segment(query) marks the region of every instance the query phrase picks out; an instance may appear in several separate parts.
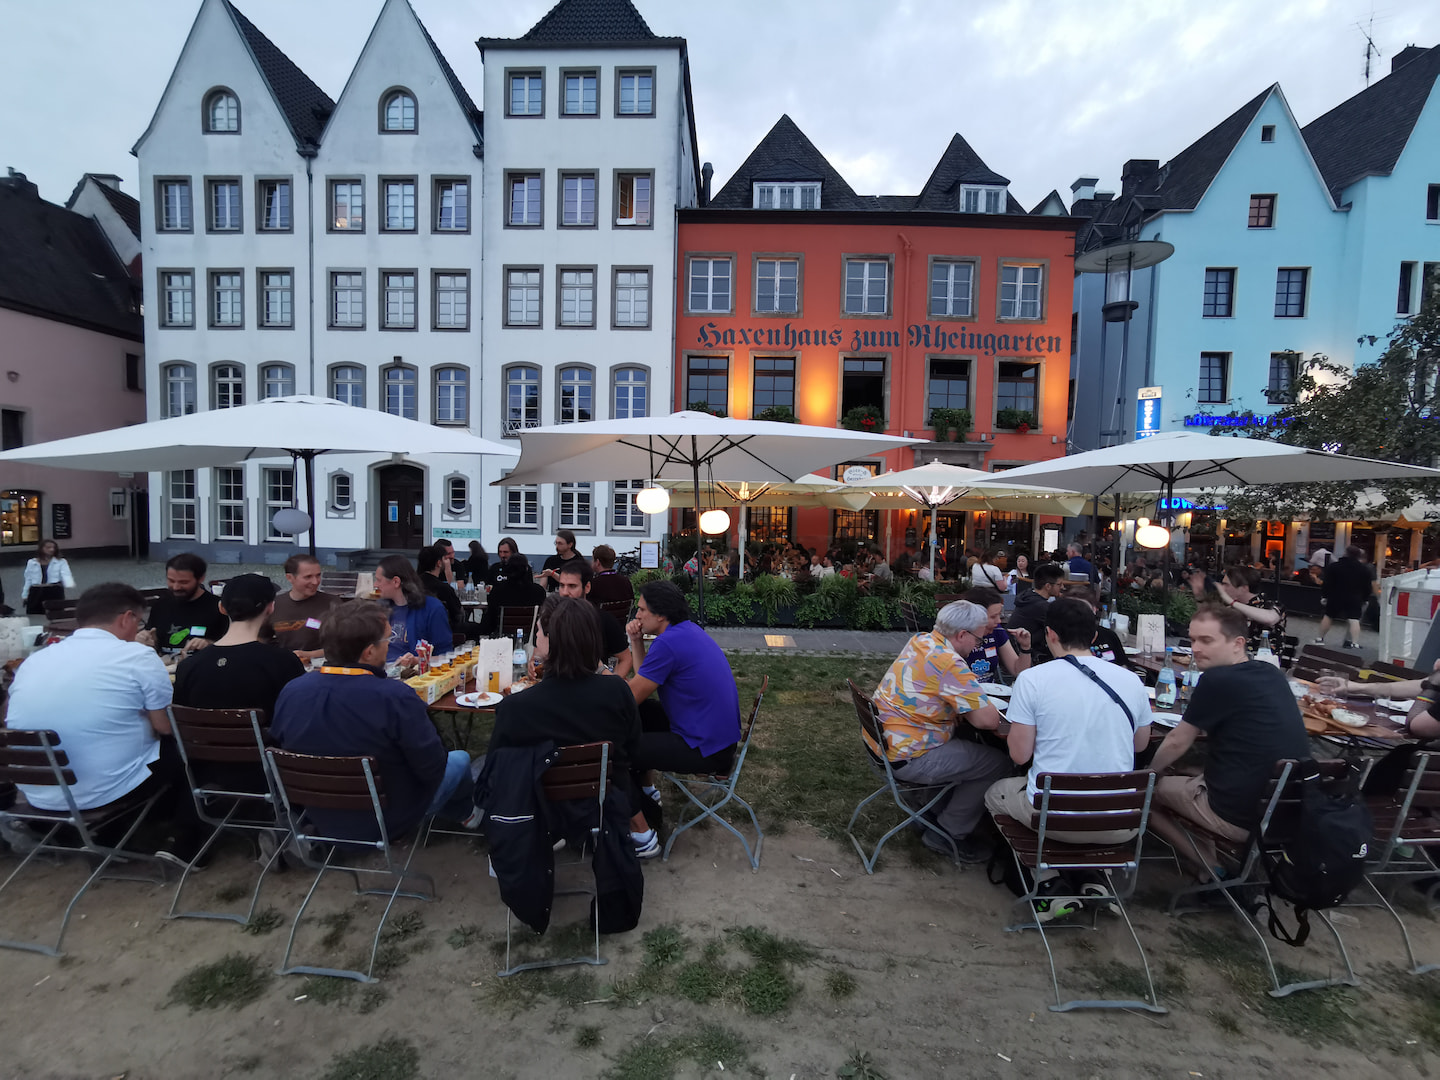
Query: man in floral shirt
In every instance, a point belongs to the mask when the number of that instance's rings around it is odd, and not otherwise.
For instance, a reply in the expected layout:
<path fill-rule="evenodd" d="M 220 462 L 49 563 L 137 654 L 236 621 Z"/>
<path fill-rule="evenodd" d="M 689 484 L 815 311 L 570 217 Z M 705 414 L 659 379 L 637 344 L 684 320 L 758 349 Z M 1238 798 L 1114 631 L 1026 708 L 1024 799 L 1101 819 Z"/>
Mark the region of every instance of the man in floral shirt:
<path fill-rule="evenodd" d="M 1002 751 L 956 735 L 961 718 L 973 729 L 1003 731 L 1001 715 L 985 694 L 963 658 L 974 649 L 987 630 L 987 609 L 963 600 L 951 603 L 939 611 L 934 631 L 915 635 L 890 667 L 874 697 L 882 723 L 886 753 L 899 780 L 911 784 L 956 785 L 935 823 L 953 838 L 962 862 L 983 862 L 990 856 L 990 844 L 980 835 L 971 835 L 984 814 L 983 798 L 990 783 L 1010 773 L 1010 761 Z M 949 855 L 949 847 L 928 829 L 922 839 L 928 848 Z M 883 752 L 866 737 L 873 753 Z"/>

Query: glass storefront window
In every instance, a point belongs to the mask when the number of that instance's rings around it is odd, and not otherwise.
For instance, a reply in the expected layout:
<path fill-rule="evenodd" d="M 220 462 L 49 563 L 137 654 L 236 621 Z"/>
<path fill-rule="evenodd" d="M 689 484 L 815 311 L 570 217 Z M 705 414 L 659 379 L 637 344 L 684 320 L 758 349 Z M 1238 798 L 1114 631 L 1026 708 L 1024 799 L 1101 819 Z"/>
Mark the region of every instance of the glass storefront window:
<path fill-rule="evenodd" d="M 0 493 L 0 546 L 33 546 L 39 543 L 41 517 L 40 494 L 35 492 L 11 490 Z"/>

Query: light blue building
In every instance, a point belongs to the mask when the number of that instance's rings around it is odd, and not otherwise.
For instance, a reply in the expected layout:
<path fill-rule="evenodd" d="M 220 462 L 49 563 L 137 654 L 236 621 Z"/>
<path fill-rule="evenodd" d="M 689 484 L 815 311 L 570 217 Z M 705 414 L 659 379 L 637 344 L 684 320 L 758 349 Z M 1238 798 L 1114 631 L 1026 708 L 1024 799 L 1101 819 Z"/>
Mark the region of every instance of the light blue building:
<path fill-rule="evenodd" d="M 1348 366 L 1377 360 L 1393 327 L 1414 312 L 1440 271 L 1440 50 L 1409 47 L 1395 56 L 1388 76 L 1301 128 L 1277 83 L 1257 95 L 1165 164 L 1135 158 L 1125 163 L 1119 197 L 1096 193 L 1094 179 L 1076 180 L 1071 214 L 1092 219 L 1076 238 L 1079 254 L 1135 239 L 1167 241 L 1176 249 L 1168 261 L 1134 273 L 1127 287 L 1122 275 L 1079 274 L 1074 294 L 1071 450 L 1086 450 L 1134 438 L 1138 388 L 1161 387 L 1160 429 L 1261 423 L 1290 398 L 1290 382 L 1299 365 L 1319 354 Z M 1131 313 L 1127 345 L 1123 315 Z"/>

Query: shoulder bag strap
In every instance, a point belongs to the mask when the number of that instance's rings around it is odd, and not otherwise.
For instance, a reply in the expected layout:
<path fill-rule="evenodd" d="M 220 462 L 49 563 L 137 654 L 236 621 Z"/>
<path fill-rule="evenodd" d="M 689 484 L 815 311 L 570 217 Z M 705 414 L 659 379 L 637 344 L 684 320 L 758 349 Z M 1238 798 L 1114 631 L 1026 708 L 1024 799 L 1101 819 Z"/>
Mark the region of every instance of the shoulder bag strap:
<path fill-rule="evenodd" d="M 1136 727 L 1135 718 L 1130 709 L 1112 687 L 1098 676 L 1087 666 L 1081 663 L 1074 656 L 1067 654 L 1062 659 L 1068 662 L 1104 691 L 1123 711 L 1127 717 L 1133 732 Z"/>

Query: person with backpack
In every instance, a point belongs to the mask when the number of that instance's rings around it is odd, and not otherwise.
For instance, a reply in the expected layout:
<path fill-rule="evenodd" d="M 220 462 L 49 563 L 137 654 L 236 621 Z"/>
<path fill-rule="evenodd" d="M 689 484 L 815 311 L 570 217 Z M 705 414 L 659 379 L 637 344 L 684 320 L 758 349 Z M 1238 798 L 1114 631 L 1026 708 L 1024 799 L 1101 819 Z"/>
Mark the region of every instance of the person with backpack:
<path fill-rule="evenodd" d="M 1258 820 L 1259 805 L 1279 760 L 1310 758 L 1309 742 L 1296 700 L 1278 667 L 1247 657 L 1248 620 L 1236 609 L 1207 603 L 1198 608 L 1189 625 L 1194 659 L 1202 674 L 1183 717 L 1157 750 L 1150 766 L 1158 775 L 1149 826 L 1190 864 L 1202 883 L 1226 874 L 1209 832 L 1236 842 L 1245 841 Z M 1203 732 L 1208 752 L 1203 775 L 1166 775 L 1166 770 L 1188 751 Z M 1194 831 L 1194 849 L 1182 825 L 1189 823 L 1207 831 Z M 1196 847 L 1202 862 L 1196 864 Z"/>

